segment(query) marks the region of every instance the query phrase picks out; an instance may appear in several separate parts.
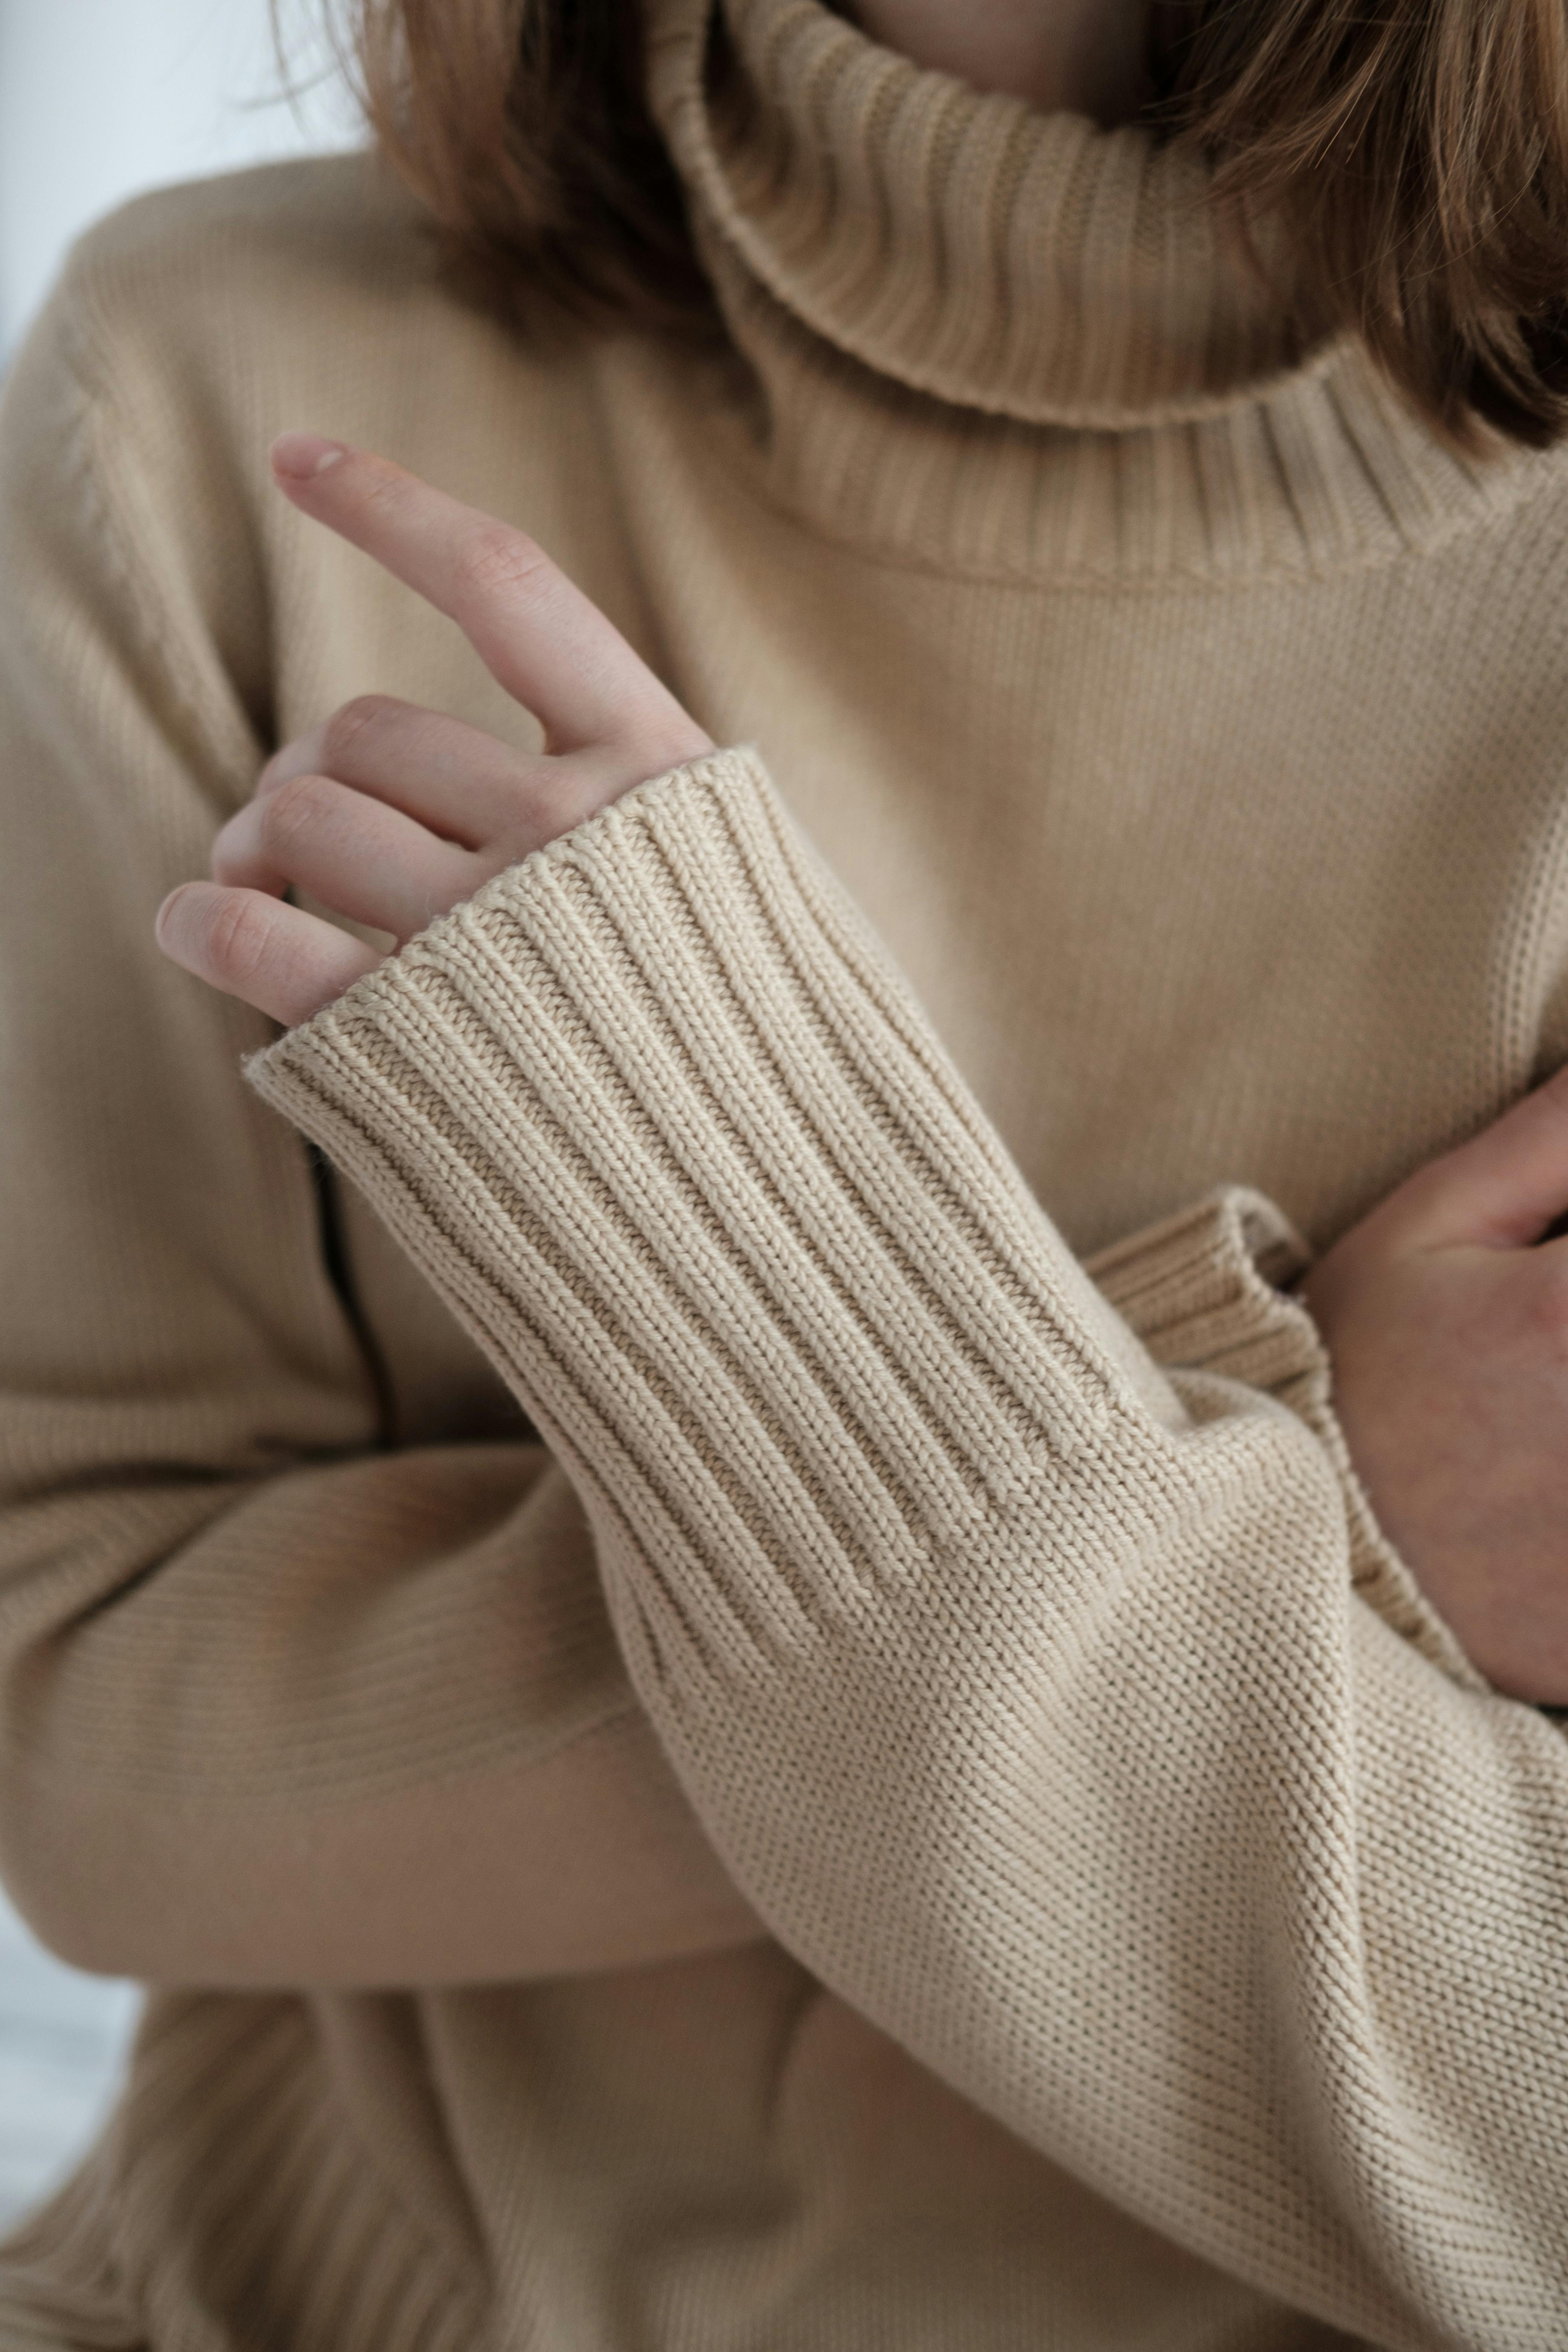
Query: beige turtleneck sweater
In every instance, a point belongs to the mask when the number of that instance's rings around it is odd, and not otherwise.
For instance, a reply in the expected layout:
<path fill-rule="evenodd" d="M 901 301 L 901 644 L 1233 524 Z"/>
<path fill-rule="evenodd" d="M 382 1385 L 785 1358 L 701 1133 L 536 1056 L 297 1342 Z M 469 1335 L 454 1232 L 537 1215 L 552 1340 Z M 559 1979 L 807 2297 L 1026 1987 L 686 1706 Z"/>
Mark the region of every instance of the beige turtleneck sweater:
<path fill-rule="evenodd" d="M 1380 1537 L 1346 1464 L 1311 1324 L 1277 1286 L 1410 1169 L 1493 1115 L 1568 1048 L 1568 676 L 1561 658 L 1568 460 L 1460 463 L 1402 411 L 1352 348 L 1292 339 L 1209 236 L 1194 165 L 913 68 L 807 0 L 725 0 L 731 67 L 705 84 L 702 0 L 654 0 L 653 88 L 733 340 L 710 361 L 626 333 L 531 352 L 443 290 L 410 205 L 362 161 L 281 168 L 144 201 L 88 239 L 6 387 L 0 427 L 0 948 L 5 1032 L 0 1859 L 22 1905 L 69 1955 L 156 1979 L 123 2105 L 88 2165 L 0 2254 L 0 2344 L 212 2352 L 1326 2352 L 1331 2344 L 1559 2352 L 1568 2331 L 1568 1744 L 1543 1716 L 1487 1690 Z M 536 740 L 446 624 L 268 492 L 265 445 L 289 425 L 366 443 L 537 533 L 729 750 L 651 783 L 445 917 L 312 1021 L 288 1034 L 163 961 L 151 922 L 281 740 L 374 687 Z"/>

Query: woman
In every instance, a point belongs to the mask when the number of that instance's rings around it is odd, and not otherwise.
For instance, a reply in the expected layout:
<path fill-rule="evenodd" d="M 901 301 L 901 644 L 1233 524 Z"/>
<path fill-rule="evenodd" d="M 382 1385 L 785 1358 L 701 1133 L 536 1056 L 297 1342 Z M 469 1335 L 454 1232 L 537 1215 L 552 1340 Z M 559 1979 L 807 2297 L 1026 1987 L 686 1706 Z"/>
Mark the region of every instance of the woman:
<path fill-rule="evenodd" d="M 85 2168 L 0 2257 L 8 2341 L 166 2347 L 1548 2347 L 1568 2326 L 1568 1748 L 1561 1559 L 1564 1146 L 1565 981 L 1562 227 L 1568 179 L 1555 10 L 1415 5 L 1349 28 L 1312 5 L 1196 10 L 1163 26 L 1163 73 L 1200 147 L 1143 114 L 1140 15 L 1061 7 L 1020 54 L 991 11 L 878 1 L 853 25 L 809 0 L 647 0 L 647 129 L 623 26 L 476 7 L 458 32 L 410 3 L 377 29 L 386 131 L 512 314 L 459 293 L 408 199 L 359 159 L 265 172 L 140 204 L 87 240 L 7 388 L 4 428 L 8 1018 L 15 1029 L 1 1852 L 19 1902 L 66 1957 L 154 1984 L 125 2100 Z M 1258 248 L 1224 228 L 1211 174 L 1226 155 Z M 555 321 L 573 269 L 598 308 L 575 335 Z"/>

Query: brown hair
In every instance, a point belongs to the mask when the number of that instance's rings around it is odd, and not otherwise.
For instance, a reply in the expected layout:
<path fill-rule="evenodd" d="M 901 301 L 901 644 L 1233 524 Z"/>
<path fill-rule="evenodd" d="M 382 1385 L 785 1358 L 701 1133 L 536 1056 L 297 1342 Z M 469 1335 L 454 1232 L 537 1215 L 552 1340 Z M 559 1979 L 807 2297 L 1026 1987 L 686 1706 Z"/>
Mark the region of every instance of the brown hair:
<path fill-rule="evenodd" d="M 1270 211 L 1283 223 L 1304 298 L 1329 321 L 1357 331 L 1389 376 L 1451 443 L 1479 450 L 1493 436 L 1543 446 L 1568 430 L 1568 45 L 1563 0 L 1157 0 L 1150 36 L 1155 95 L 1146 117 L 1167 135 L 1195 143 L 1216 166 L 1216 194 L 1242 223 Z M 454 256 L 493 303 L 511 309 L 523 284 L 580 315 L 628 318 L 663 328 L 700 328 L 712 313 L 689 239 L 679 184 L 644 103 L 640 0 L 347 0 L 367 114 L 384 152 L 429 205 Z"/>
<path fill-rule="evenodd" d="M 383 153 L 430 207 L 457 274 L 489 306 L 514 314 L 524 289 L 553 312 L 601 320 L 625 318 L 666 330 L 700 330 L 711 317 L 711 299 L 689 237 L 680 184 L 644 100 L 641 0 L 330 0 L 341 59 L 354 58 L 359 94 Z"/>

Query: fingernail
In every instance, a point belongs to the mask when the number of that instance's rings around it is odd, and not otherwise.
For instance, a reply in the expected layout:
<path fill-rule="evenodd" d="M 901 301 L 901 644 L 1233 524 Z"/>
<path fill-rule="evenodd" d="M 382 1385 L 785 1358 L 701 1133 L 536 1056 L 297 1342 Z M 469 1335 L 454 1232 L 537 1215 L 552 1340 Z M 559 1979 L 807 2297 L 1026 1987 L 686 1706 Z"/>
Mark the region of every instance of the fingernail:
<path fill-rule="evenodd" d="M 301 480 L 311 479 L 340 461 L 348 453 L 344 444 L 304 432 L 287 432 L 277 438 L 271 446 L 270 459 L 275 472 L 288 478 Z"/>

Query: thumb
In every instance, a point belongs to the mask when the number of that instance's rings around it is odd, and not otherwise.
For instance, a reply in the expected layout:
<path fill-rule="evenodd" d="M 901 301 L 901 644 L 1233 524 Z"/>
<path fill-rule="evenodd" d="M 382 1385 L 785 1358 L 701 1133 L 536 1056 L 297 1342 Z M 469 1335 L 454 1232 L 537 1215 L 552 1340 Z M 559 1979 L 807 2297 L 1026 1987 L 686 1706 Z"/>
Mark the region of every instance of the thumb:
<path fill-rule="evenodd" d="M 1440 1247 L 1465 1244 L 1519 1248 L 1536 1242 L 1568 1207 L 1568 1066 L 1564 1066 L 1472 1139 L 1419 1170 L 1385 1204 L 1393 1212 L 1397 1204 L 1403 1239 L 1417 1246 Z"/>

